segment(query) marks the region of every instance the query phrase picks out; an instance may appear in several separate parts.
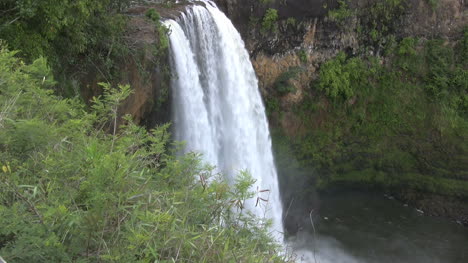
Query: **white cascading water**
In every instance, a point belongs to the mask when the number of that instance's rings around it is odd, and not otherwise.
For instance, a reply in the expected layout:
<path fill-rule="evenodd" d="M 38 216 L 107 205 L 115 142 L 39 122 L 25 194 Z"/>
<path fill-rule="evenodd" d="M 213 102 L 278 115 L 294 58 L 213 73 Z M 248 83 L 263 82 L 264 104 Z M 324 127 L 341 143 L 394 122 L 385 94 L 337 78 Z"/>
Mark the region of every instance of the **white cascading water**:
<path fill-rule="evenodd" d="M 228 18 L 211 2 L 205 2 L 205 6 L 194 5 L 188 8 L 178 21 L 169 20 L 164 23 L 171 29 L 170 37 L 173 74 L 172 85 L 173 96 L 175 136 L 177 140 L 186 141 L 186 151 L 202 152 L 205 161 L 214 165 L 225 174 L 232 183 L 241 170 L 247 170 L 256 181 L 252 190 L 257 191 L 259 196 L 269 202 L 260 201 L 262 207 L 258 206 L 255 198 L 246 202 L 245 207 L 260 218 L 273 219 L 272 233 L 279 242 L 283 240 L 282 207 L 279 194 L 278 180 L 271 147 L 271 140 L 264 108 L 258 88 L 258 81 L 241 37 Z"/>

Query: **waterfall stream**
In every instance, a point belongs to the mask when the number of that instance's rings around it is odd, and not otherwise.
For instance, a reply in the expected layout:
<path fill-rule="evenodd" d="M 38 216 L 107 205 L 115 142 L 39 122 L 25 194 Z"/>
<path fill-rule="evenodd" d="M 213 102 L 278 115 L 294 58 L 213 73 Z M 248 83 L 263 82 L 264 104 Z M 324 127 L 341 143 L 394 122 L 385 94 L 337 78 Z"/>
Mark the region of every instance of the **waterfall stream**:
<path fill-rule="evenodd" d="M 241 171 L 247 170 L 255 181 L 252 189 L 258 195 L 245 203 L 246 209 L 258 217 L 273 220 L 271 231 L 276 240 L 283 243 L 286 253 L 293 252 L 297 262 L 345 263 L 384 262 L 465 262 L 466 230 L 455 224 L 444 223 L 438 219 L 422 218 L 419 213 L 378 196 L 363 196 L 359 193 L 342 197 L 333 195 L 324 199 L 325 204 L 320 213 L 314 214 L 320 227 L 316 234 L 311 211 L 305 222 L 311 222 L 313 231 L 303 230 L 296 235 L 283 240 L 282 208 L 267 119 L 258 87 L 258 81 L 241 37 L 230 21 L 212 2 L 205 0 L 203 4 L 190 5 L 176 20 L 165 20 L 165 25 L 170 28 L 170 51 L 171 57 L 174 136 L 176 140 L 186 142 L 184 152 L 202 152 L 204 162 L 214 165 L 218 171 L 225 175 L 229 183 L 233 183 Z M 258 197 L 269 201 L 257 204 Z M 410 235 L 414 229 L 419 230 Z"/>
<path fill-rule="evenodd" d="M 164 22 L 170 29 L 170 40 L 173 75 L 172 82 L 175 139 L 186 142 L 185 152 L 193 151 L 202 153 L 204 161 L 216 166 L 218 170 L 224 173 L 229 181 L 233 182 L 240 171 L 247 170 L 255 181 L 252 191 L 257 191 L 257 196 L 269 201 L 261 201 L 259 206 L 256 198 L 246 201 L 245 208 L 260 218 L 273 219 L 272 231 L 277 240 L 283 241 L 282 210 L 277 175 L 272 152 L 271 140 L 265 111 L 258 88 L 258 81 L 241 37 L 228 18 L 211 2 L 205 2 L 206 6 L 195 5 L 188 7 L 178 20 L 168 20 Z"/>

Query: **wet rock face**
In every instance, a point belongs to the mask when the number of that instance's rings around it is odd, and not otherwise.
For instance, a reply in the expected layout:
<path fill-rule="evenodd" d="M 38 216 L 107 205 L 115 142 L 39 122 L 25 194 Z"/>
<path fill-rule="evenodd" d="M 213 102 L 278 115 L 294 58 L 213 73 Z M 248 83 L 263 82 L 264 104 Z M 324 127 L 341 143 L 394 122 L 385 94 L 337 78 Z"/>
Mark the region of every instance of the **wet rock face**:
<path fill-rule="evenodd" d="M 301 45 L 309 25 L 316 21 L 318 33 L 317 37 L 323 39 L 323 44 L 329 49 L 352 50 L 356 48 L 355 42 L 357 41 L 353 33 L 362 17 L 357 17 L 353 20 L 347 21 L 345 28 L 340 28 L 326 18 L 329 11 L 338 7 L 339 0 L 214 0 L 232 21 L 241 34 L 252 57 L 260 53 L 264 53 L 272 56 L 280 53 L 284 53 Z M 450 38 L 459 33 L 459 29 L 468 24 L 468 3 L 464 0 L 438 0 L 436 4 L 432 5 L 426 0 L 407 0 L 402 2 L 404 9 L 402 17 L 395 18 L 397 26 L 395 35 L 400 38 L 410 36 L 424 38 L 431 38 L 435 37 Z M 265 34 L 260 34 L 261 21 L 268 7 L 278 10 L 278 31 Z M 345 2 L 351 10 L 363 10 L 367 7 L 383 1 L 377 0 L 350 0 Z M 292 26 L 285 23 L 288 18 L 292 18 L 296 21 L 296 25 Z M 334 51 L 329 53 L 334 55 Z"/>
<path fill-rule="evenodd" d="M 159 124 L 171 122 L 170 83 L 170 71 L 169 50 L 159 50 L 161 38 L 155 22 L 147 18 L 145 14 L 150 9 L 155 9 L 162 19 L 175 19 L 185 11 L 188 5 L 204 5 L 204 2 L 183 2 L 175 4 L 162 4 L 154 1 L 146 4 L 136 4 L 123 13 L 128 17 L 127 28 L 124 37 L 129 53 L 119 61 L 115 61 L 116 67 L 114 71 L 112 80 L 106 79 L 97 67 L 85 69 L 79 80 L 82 84 L 81 95 L 87 102 L 94 96 L 101 95 L 102 89 L 97 83 L 102 82 L 111 82 L 112 86 L 123 85 L 131 85 L 132 93 L 121 105 L 118 112 L 121 117 L 130 113 L 135 123 L 151 128 Z"/>
<path fill-rule="evenodd" d="M 324 16 L 328 11 L 328 9 L 336 7 L 338 2 L 337 0 L 264 0 L 214 0 L 220 8 L 231 20 L 241 34 L 244 40 L 248 42 L 253 35 L 248 35 L 251 28 L 249 21 L 253 20 L 250 18 L 262 18 L 268 8 L 273 8 L 278 10 L 279 19 L 295 18 L 298 22 Z"/>
<path fill-rule="evenodd" d="M 169 83 L 168 75 L 169 65 L 169 61 L 167 52 L 155 52 L 160 43 L 159 33 L 154 22 L 145 17 L 145 11 L 152 7 L 140 7 L 128 10 L 129 19 L 124 37 L 127 41 L 129 53 L 119 61 L 116 61 L 117 66 L 114 72 L 115 76 L 113 80 L 103 79 L 99 71 L 95 69 L 87 69 L 86 73 L 81 79 L 82 86 L 84 87 L 81 91 L 83 97 L 88 101 L 94 96 L 100 95 L 102 91 L 98 84 L 100 82 L 111 82 L 112 86 L 123 85 L 130 85 L 133 93 L 127 98 L 119 108 L 118 115 L 123 116 L 127 114 L 131 115 L 135 123 L 149 127 L 154 127 L 156 124 L 170 122 Z M 178 9 L 169 14 L 174 15 Z"/>
<path fill-rule="evenodd" d="M 264 1 L 260 0 L 214 0 L 218 5 L 226 14 L 231 20 L 241 34 L 251 55 L 254 57 L 261 52 L 271 55 L 283 53 L 300 45 L 309 25 L 316 19 L 324 17 L 330 8 L 337 7 L 338 0 L 268 0 Z M 269 7 L 278 10 L 278 31 L 265 33 L 260 32 L 261 26 L 261 22 L 266 11 Z M 289 19 L 294 19 L 294 25 L 289 24 L 285 21 Z"/>
<path fill-rule="evenodd" d="M 131 85 L 133 92 L 120 108 L 121 112 L 127 114 L 131 114 L 136 122 L 146 126 L 151 127 L 160 122 L 165 122 L 170 121 L 170 110 L 168 98 L 169 86 L 169 79 L 167 73 L 169 60 L 167 54 L 168 53 L 156 56 L 155 47 L 159 45 L 160 38 L 155 26 L 153 23 L 144 17 L 139 16 L 131 19 L 127 33 L 134 41 L 135 49 L 139 51 L 125 63 L 121 65 L 120 83 Z M 155 62 L 160 61 L 160 63 Z"/>

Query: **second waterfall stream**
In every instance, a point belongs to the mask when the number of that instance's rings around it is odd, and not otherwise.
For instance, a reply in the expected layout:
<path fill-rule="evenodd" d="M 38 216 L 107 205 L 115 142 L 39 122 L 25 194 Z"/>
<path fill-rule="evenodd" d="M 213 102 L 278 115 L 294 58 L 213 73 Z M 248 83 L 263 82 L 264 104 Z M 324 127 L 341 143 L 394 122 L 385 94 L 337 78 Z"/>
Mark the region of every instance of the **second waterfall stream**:
<path fill-rule="evenodd" d="M 246 209 L 260 218 L 272 219 L 273 223 L 271 230 L 272 234 L 280 243 L 283 239 L 282 206 L 280 198 L 277 174 L 273 157 L 271 140 L 265 111 L 258 88 L 258 81 L 241 37 L 229 19 L 211 2 L 204 2 L 206 6 L 198 5 L 191 6 L 176 20 L 165 20 L 165 25 L 170 28 L 171 61 L 172 65 L 173 120 L 176 140 L 187 142 L 185 151 L 202 152 L 204 161 L 216 166 L 232 183 L 240 171 L 247 170 L 255 181 L 251 190 L 257 192 L 257 196 L 245 203 Z M 267 200 L 257 204 L 257 197 Z"/>

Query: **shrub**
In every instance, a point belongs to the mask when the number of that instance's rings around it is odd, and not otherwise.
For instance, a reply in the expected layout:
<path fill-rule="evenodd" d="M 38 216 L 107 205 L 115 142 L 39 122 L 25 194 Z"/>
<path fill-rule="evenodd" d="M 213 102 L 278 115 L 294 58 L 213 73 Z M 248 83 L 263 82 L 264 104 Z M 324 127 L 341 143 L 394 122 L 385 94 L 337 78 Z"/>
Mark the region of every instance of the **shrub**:
<path fill-rule="evenodd" d="M 308 59 L 307 54 L 305 50 L 301 49 L 302 50 L 299 50 L 297 54 L 299 58 L 299 60 L 303 63 L 307 63 L 308 61 Z"/>
<path fill-rule="evenodd" d="M 286 71 L 280 74 L 276 79 L 273 85 L 275 89 L 280 95 L 284 95 L 288 93 L 295 92 L 296 88 L 290 83 L 290 79 L 294 78 L 303 70 L 299 67 L 291 67 Z"/>
<path fill-rule="evenodd" d="M 387 40 L 387 38 L 396 32 L 399 23 L 405 11 L 405 7 L 407 4 L 407 0 L 384 0 L 380 1 L 371 1 L 365 6 L 356 11 L 359 18 L 360 30 L 360 38 L 368 45 L 376 49 L 376 51 L 380 50 L 384 45 Z"/>
<path fill-rule="evenodd" d="M 129 52 L 124 39 L 124 33 L 126 17 L 118 13 L 130 4 L 130 0 L 88 0 L 62 1 L 52 0 L 30 1 L 17 1 L 7 0 L 0 3 L 0 39 L 4 39 L 11 49 L 21 50 L 20 54 L 27 62 L 31 62 L 40 57 L 45 57 L 54 71 L 56 77 L 62 76 L 71 71 L 76 73 L 78 68 L 86 68 L 87 66 L 98 67 L 103 77 L 110 79 L 115 66 L 114 62 Z"/>
<path fill-rule="evenodd" d="M 328 13 L 328 17 L 333 21 L 341 25 L 343 25 L 346 19 L 352 16 L 353 15 L 353 11 L 349 9 L 347 4 L 345 1 L 341 0 L 337 2 L 339 2 L 339 7 L 338 9 L 330 10 Z"/>
<path fill-rule="evenodd" d="M 286 20 L 286 24 L 289 26 L 295 27 L 293 26 L 295 26 L 297 22 L 295 18 L 294 17 L 290 17 Z"/>
<path fill-rule="evenodd" d="M 145 14 L 146 17 L 156 23 L 159 23 L 161 18 L 159 13 L 153 8 L 151 8 L 147 10 Z"/>
<path fill-rule="evenodd" d="M 355 95 L 357 88 L 365 88 L 365 84 L 367 71 L 363 62 L 358 58 L 346 59 L 346 53 L 340 52 L 335 58 L 323 64 L 320 68 L 319 85 L 318 84 L 319 89 L 324 91 L 327 96 L 335 100 L 340 98 L 345 100 Z"/>
<path fill-rule="evenodd" d="M 77 100 L 60 98 L 47 89 L 51 82 L 44 80 L 51 75 L 43 59 L 25 65 L 11 52 L 2 47 L 0 54 L 0 168 L 0 253 L 7 262 L 140 262 L 173 261 L 218 262 L 284 262 L 276 252 L 277 247 L 267 233 L 267 222 L 236 211 L 235 204 L 240 204 L 252 195 L 249 189 L 252 179 L 244 171 L 234 185 L 230 185 L 208 165 L 202 163 L 198 154 L 193 153 L 178 157 L 173 154 L 167 124 L 148 131 L 134 124 L 129 116 L 124 118 L 122 126 L 116 129 L 115 120 L 118 114 L 118 105 L 131 93 L 128 85 L 113 89 L 105 83 L 102 97 L 95 98 L 90 109 Z"/>
<path fill-rule="evenodd" d="M 277 31 L 277 27 L 278 13 L 276 9 L 268 8 L 270 9 L 267 9 L 262 21 L 262 32 L 266 33 L 269 32 L 275 32 Z"/>

